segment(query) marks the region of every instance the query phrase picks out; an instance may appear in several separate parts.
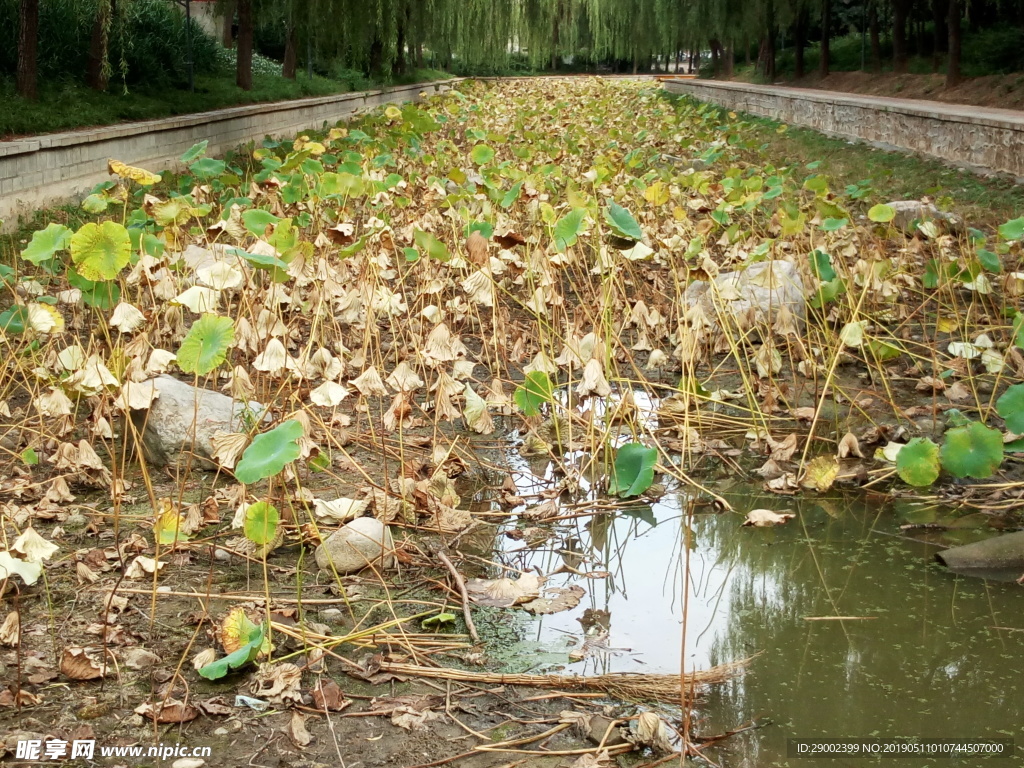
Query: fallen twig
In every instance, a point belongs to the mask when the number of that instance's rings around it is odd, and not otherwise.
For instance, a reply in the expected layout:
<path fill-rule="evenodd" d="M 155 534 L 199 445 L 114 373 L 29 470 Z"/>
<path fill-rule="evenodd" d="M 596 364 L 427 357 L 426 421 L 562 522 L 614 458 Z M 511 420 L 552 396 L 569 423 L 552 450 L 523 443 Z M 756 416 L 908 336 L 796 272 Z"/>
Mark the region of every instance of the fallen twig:
<path fill-rule="evenodd" d="M 462 599 L 462 606 L 464 618 L 470 636 L 475 643 L 479 643 L 480 639 L 472 619 L 468 594 L 464 579 L 458 572 L 454 565 L 444 552 L 438 551 L 437 556 L 446 567 L 452 576 L 455 582 Z"/>

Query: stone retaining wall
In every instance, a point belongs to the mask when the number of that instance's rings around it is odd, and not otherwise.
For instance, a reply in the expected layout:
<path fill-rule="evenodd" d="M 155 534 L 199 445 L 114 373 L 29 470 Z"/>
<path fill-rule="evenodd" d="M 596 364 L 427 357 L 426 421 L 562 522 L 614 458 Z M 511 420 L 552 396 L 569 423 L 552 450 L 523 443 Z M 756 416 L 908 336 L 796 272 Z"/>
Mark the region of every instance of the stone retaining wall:
<path fill-rule="evenodd" d="M 797 88 L 702 80 L 680 80 L 666 79 L 663 88 L 672 93 L 683 94 L 730 109 L 814 129 L 827 134 L 915 152 L 961 166 L 1009 173 L 1019 178 L 1024 177 L 1024 112 L 917 100 L 870 96 Z"/>
<path fill-rule="evenodd" d="M 110 178 L 105 164 L 111 158 L 156 172 L 180 165 L 177 158 L 197 142 L 209 140 L 208 154 L 217 157 L 249 141 L 267 137 L 289 137 L 301 131 L 329 125 L 379 105 L 417 100 L 422 92 L 430 94 L 447 91 L 457 79 L 283 102 L 249 105 L 162 119 L 50 134 L 0 142 L 0 221 L 6 230 L 14 229 L 19 217 L 35 209 L 84 194 L 97 183 Z"/>

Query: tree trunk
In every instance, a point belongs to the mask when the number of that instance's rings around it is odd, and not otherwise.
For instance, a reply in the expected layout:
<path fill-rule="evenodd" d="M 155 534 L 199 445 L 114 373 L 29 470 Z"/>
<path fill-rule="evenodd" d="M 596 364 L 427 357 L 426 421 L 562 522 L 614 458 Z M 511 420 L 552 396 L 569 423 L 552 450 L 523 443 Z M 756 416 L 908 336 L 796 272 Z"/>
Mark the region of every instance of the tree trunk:
<path fill-rule="evenodd" d="M 794 75 L 797 80 L 805 76 L 805 57 L 807 17 L 806 9 L 802 6 L 798 10 L 795 22 L 794 37 L 795 70 Z"/>
<path fill-rule="evenodd" d="M 720 57 L 721 45 L 717 39 L 712 39 L 709 44 L 711 52 L 713 76 L 718 77 L 720 70 Z"/>
<path fill-rule="evenodd" d="M 949 0 L 948 19 L 948 55 L 946 87 L 951 88 L 957 85 L 961 80 L 961 0 Z"/>
<path fill-rule="evenodd" d="M 297 35 L 296 30 L 290 22 L 286 34 L 285 47 L 282 66 L 282 76 L 288 79 L 296 80 L 297 60 Z"/>
<path fill-rule="evenodd" d="M 107 87 L 109 70 L 108 57 L 110 23 L 113 16 L 112 0 L 101 0 L 98 4 L 91 35 L 89 51 L 87 57 L 86 80 L 88 86 L 97 91 L 105 91 Z"/>
<path fill-rule="evenodd" d="M 369 74 L 374 78 L 380 78 L 383 74 L 384 48 L 383 43 L 379 37 L 375 37 L 371 44 L 369 52 Z"/>
<path fill-rule="evenodd" d="M 415 48 L 416 48 L 416 65 L 418 69 L 423 69 L 423 45 L 421 41 L 417 41 Z"/>
<path fill-rule="evenodd" d="M 768 30 L 763 36 L 761 41 L 759 55 L 759 66 L 764 77 L 769 81 L 773 81 L 776 73 L 775 64 L 775 37 L 774 30 Z"/>
<path fill-rule="evenodd" d="M 906 32 L 908 0 L 893 0 L 893 62 L 894 72 L 899 74 L 906 73 L 908 68 L 908 58 Z"/>
<path fill-rule="evenodd" d="M 561 2 L 555 3 L 555 12 L 552 21 L 552 47 L 550 63 L 550 67 L 551 71 L 557 71 L 559 62 L 558 50 L 559 48 L 559 30 L 560 10 Z"/>
<path fill-rule="evenodd" d="M 235 8 L 236 4 L 233 0 L 229 0 L 224 7 L 224 16 L 222 20 L 221 43 L 224 48 L 231 49 L 234 43 L 233 24 L 234 26 Z"/>
<path fill-rule="evenodd" d="M 869 23 L 869 30 L 871 53 L 871 71 L 877 73 L 881 71 L 881 50 L 878 13 L 877 4 L 878 0 L 870 0 L 868 25 Z"/>
<path fill-rule="evenodd" d="M 830 45 L 831 23 L 831 5 L 830 0 L 822 0 L 821 13 L 822 37 L 820 52 L 820 74 L 822 78 L 828 77 L 830 70 Z"/>
<path fill-rule="evenodd" d="M 18 45 L 17 52 L 16 87 L 17 93 L 25 99 L 34 100 L 38 99 L 38 54 L 39 0 L 21 0 L 19 11 Z"/>
<path fill-rule="evenodd" d="M 252 11 L 252 0 L 237 0 L 238 24 L 236 84 L 240 88 L 247 91 L 251 90 L 253 85 L 252 66 L 254 27 Z"/>
<path fill-rule="evenodd" d="M 948 47 L 948 31 L 947 27 L 948 9 L 948 0 L 932 0 L 933 16 L 933 47 L 932 54 L 933 62 L 932 69 L 933 73 L 937 73 L 941 65 L 942 55 Z"/>
<path fill-rule="evenodd" d="M 724 60 L 724 74 L 727 79 L 731 79 L 734 75 L 735 56 L 734 55 L 734 43 L 730 40 L 723 50 Z"/>
<path fill-rule="evenodd" d="M 396 51 L 396 57 L 394 66 L 394 70 L 396 74 L 404 75 L 407 67 L 407 62 L 405 49 L 406 45 L 406 24 L 403 20 L 399 25 L 397 32 Z"/>

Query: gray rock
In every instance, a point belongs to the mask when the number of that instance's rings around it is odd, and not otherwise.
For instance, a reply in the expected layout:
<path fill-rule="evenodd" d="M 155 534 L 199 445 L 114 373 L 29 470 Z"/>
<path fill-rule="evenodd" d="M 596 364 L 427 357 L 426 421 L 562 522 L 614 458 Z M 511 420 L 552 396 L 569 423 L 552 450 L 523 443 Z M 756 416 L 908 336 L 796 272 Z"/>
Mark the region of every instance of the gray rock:
<path fill-rule="evenodd" d="M 752 264 L 740 271 L 720 273 L 714 281 L 716 287 L 713 291 L 707 281 L 695 281 L 687 287 L 683 298 L 687 309 L 699 305 L 714 328 L 719 328 L 721 316 L 729 317 L 731 325 L 746 327 L 749 319 L 755 326 L 764 327 L 774 324 L 782 307 L 786 307 L 790 312 L 798 329 L 802 328 L 806 315 L 806 302 L 804 284 L 799 272 L 793 264 L 779 259 Z"/>
<path fill-rule="evenodd" d="M 123 657 L 125 665 L 129 668 L 135 670 L 145 670 L 155 667 L 161 660 L 160 656 L 146 649 L 137 647 L 133 647 L 125 650 Z"/>
<path fill-rule="evenodd" d="M 343 621 L 344 615 L 340 609 L 335 608 L 327 608 L 319 612 L 319 617 L 324 621 L 330 623 L 337 623 Z"/>
<path fill-rule="evenodd" d="M 896 213 L 891 225 L 908 236 L 914 235 L 918 230 L 918 224 L 927 221 L 935 222 L 940 232 L 956 232 L 962 229 L 963 224 L 961 219 L 953 214 L 942 212 L 932 204 L 913 200 L 905 200 L 903 201 L 894 201 L 887 203 Z"/>
<path fill-rule="evenodd" d="M 914 423 L 921 434 L 938 437 L 944 434 L 946 426 L 942 420 L 926 417 L 915 419 Z"/>
<path fill-rule="evenodd" d="M 245 432 L 253 420 L 259 419 L 264 410 L 263 406 L 255 402 L 243 403 L 221 393 L 192 386 L 168 375 L 161 375 L 152 380 L 157 397 L 148 411 L 132 411 L 132 420 L 142 436 L 142 448 L 148 463 L 160 466 L 178 463 L 192 453 L 193 465 L 214 467 L 212 438 L 218 432 Z"/>
<path fill-rule="evenodd" d="M 997 536 L 977 542 L 948 549 L 936 554 L 937 559 L 951 569 L 965 571 L 980 569 L 992 570 L 1005 569 L 1015 569 L 1024 573 L 1024 531 L 1021 531 Z"/>
<path fill-rule="evenodd" d="M 330 535 L 315 551 L 315 559 L 320 570 L 330 571 L 334 568 L 339 574 L 356 572 L 372 564 L 376 567 L 390 568 L 393 564 L 394 543 L 389 529 L 374 517 L 361 517 L 350 522 Z"/>

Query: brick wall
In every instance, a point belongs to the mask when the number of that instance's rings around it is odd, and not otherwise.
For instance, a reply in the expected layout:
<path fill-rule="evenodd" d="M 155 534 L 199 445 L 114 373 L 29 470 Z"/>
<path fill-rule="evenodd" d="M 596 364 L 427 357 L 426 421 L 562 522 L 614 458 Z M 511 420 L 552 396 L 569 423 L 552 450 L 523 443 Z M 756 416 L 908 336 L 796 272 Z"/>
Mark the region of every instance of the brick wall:
<path fill-rule="evenodd" d="M 333 125 L 360 112 L 384 104 L 419 100 L 421 93 L 432 94 L 447 91 L 454 80 L 274 103 L 250 105 L 156 120 L 36 136 L 0 143 L 0 220 L 5 231 L 15 228 L 20 217 L 35 209 L 81 197 L 97 183 L 109 179 L 105 164 L 111 158 L 156 172 L 179 166 L 178 157 L 197 142 L 209 140 L 208 155 L 218 156 L 245 143 L 269 136 L 277 138 L 290 137 L 302 131 Z"/>
<path fill-rule="evenodd" d="M 1024 112 L 927 101 L 869 96 L 807 89 L 700 80 L 664 80 L 664 88 L 672 93 L 683 94 L 730 109 L 814 129 L 830 135 L 865 141 L 880 146 L 913 152 L 974 170 L 998 171 L 1024 178 Z"/>

